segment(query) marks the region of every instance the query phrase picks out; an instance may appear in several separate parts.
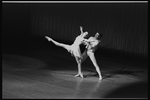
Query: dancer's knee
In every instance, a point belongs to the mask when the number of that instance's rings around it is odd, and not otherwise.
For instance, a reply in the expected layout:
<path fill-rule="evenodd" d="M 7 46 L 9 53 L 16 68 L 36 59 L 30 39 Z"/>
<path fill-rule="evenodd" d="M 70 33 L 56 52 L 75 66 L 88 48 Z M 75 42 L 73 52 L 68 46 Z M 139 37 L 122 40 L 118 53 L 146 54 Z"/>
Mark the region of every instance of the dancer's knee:
<path fill-rule="evenodd" d="M 77 57 L 75 57 L 76 61 L 78 65 L 81 64 L 81 58 Z"/>
<path fill-rule="evenodd" d="M 82 61 L 80 60 L 79 60 L 78 63 L 80 66 Z"/>

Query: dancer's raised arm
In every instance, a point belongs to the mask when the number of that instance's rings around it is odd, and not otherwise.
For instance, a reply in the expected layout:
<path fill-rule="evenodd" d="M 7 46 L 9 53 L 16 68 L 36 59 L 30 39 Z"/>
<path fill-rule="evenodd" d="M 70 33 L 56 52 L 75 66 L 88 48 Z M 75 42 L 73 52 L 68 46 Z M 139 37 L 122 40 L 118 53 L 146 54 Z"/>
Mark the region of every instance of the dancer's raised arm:
<path fill-rule="evenodd" d="M 83 39 L 82 43 L 85 45 L 88 45 L 90 41 L 87 39 Z"/>
<path fill-rule="evenodd" d="M 81 25 L 80 28 L 81 34 L 83 34 L 83 27 Z"/>

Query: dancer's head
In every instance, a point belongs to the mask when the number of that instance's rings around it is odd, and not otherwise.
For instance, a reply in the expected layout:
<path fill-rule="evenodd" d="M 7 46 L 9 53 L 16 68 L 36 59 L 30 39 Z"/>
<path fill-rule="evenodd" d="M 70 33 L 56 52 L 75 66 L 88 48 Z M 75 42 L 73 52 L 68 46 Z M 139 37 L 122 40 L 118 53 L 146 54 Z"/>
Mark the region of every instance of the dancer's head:
<path fill-rule="evenodd" d="M 103 35 L 102 34 L 97 32 L 95 35 L 95 38 L 99 39 L 102 38 Z"/>

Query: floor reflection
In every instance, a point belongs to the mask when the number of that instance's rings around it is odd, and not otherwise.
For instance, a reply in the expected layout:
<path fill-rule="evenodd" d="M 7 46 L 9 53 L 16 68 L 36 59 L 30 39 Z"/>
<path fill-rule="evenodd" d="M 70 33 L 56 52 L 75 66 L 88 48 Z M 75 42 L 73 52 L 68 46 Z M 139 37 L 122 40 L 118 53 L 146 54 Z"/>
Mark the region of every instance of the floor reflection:
<path fill-rule="evenodd" d="M 92 98 L 97 98 L 99 97 L 94 97 L 95 92 L 97 92 L 100 86 L 101 82 L 101 80 L 100 82 L 97 78 L 93 78 L 92 81 L 93 80 L 91 83 L 91 79 L 87 79 L 77 77 L 76 82 L 77 83 L 76 86 L 76 91 L 74 97 L 79 98 L 89 99 Z"/>

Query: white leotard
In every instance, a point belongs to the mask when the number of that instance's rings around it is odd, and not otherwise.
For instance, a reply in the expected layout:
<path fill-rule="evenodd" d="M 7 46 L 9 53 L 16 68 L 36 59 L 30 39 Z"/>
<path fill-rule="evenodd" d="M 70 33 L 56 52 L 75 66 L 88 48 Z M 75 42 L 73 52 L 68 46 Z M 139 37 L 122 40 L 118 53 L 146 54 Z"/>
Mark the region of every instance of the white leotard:
<path fill-rule="evenodd" d="M 82 43 L 84 39 L 83 37 L 79 36 L 77 36 L 73 44 L 71 45 L 69 50 L 68 51 L 74 56 L 81 58 L 81 55 L 80 46 Z"/>

